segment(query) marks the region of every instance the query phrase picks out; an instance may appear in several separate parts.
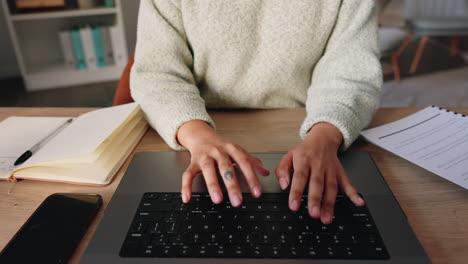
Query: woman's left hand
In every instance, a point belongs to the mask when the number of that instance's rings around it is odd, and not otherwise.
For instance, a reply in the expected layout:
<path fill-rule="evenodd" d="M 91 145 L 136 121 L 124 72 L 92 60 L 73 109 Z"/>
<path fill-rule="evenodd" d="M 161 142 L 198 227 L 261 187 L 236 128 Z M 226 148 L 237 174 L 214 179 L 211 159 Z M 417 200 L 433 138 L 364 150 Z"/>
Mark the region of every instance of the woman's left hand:
<path fill-rule="evenodd" d="M 343 139 L 340 131 L 334 126 L 324 122 L 315 124 L 311 129 L 304 140 L 283 156 L 275 171 L 280 185 L 283 190 L 291 185 L 289 198 L 289 206 L 291 210 L 295 211 L 299 210 L 303 193 L 308 182 L 308 209 L 309 215 L 313 218 L 320 218 L 323 224 L 330 224 L 333 218 L 334 206 L 339 185 L 344 193 L 358 206 L 364 205 L 364 201 L 359 195 L 351 183 L 337 156 L 338 149 Z M 290 173 L 291 168 L 294 170 L 291 184 Z"/>

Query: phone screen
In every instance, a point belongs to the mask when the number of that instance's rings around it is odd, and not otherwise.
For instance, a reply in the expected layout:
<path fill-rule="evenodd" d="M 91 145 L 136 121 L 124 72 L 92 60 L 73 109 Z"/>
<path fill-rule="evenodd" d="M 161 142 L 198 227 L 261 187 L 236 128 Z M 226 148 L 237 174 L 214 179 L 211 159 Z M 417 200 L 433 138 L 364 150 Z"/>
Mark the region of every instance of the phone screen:
<path fill-rule="evenodd" d="M 86 231 L 88 226 L 98 211 L 102 204 L 102 199 L 100 195 L 94 194 L 53 194 L 45 200 L 16 234 L 13 238 L 0 254 L 0 263 L 66 263 L 72 254 L 79 241 Z"/>

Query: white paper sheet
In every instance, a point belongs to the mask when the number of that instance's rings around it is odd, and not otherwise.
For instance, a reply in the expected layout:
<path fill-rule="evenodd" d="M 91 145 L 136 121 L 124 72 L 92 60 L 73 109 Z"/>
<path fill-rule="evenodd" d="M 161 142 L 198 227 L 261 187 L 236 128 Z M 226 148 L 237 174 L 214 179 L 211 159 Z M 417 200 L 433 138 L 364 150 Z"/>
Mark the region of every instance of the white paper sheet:
<path fill-rule="evenodd" d="M 38 142 L 49 135 L 70 118 L 68 117 L 20 117 L 16 116 L 5 119 L 0 124 L 0 178 L 8 177 L 8 175 L 14 168 L 13 164 L 19 156 Z"/>
<path fill-rule="evenodd" d="M 414 114 L 400 120 L 378 127 L 362 131 L 361 135 L 371 142 L 428 170 L 467 189 L 468 189 L 468 117 L 460 114 L 436 107 L 430 106 Z"/>

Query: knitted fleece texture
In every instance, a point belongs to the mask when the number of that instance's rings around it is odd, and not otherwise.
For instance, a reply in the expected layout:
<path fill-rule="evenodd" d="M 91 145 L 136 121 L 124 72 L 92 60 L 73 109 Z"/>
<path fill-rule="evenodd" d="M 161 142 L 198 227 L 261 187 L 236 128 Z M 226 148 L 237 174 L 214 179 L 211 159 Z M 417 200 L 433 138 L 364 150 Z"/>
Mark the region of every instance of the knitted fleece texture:
<path fill-rule="evenodd" d="M 382 81 L 377 42 L 377 21 L 373 0 L 199 0 L 141 0 L 139 15 L 135 61 L 131 73 L 131 95 L 140 104 L 149 122 L 172 149 L 179 150 L 185 149 L 177 142 L 176 134 L 179 127 L 189 120 L 203 120 L 215 127 L 214 123 L 205 108 L 283 108 L 306 107 L 307 115 L 299 130 L 300 137 L 304 138 L 313 125 L 319 122 L 329 122 L 341 130 L 344 140 L 342 149 L 346 149 L 357 137 L 359 133 L 370 121 L 379 103 Z"/>

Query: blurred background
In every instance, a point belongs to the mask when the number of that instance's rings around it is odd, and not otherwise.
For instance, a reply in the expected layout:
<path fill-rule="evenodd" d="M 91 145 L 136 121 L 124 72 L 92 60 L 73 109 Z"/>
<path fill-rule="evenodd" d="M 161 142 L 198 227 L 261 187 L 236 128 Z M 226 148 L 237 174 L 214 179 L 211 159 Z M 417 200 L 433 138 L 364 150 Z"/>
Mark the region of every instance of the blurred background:
<path fill-rule="evenodd" d="M 134 51 L 139 0 L 0 0 L 0 107 L 12 106 L 31 107 L 103 107 L 113 105 L 117 87 L 128 87 L 129 60 Z M 378 0 L 379 24 L 379 43 L 385 79 L 381 107 L 396 107 L 437 105 L 445 107 L 456 106 L 468 106 L 468 0 Z"/>

